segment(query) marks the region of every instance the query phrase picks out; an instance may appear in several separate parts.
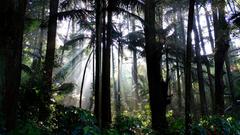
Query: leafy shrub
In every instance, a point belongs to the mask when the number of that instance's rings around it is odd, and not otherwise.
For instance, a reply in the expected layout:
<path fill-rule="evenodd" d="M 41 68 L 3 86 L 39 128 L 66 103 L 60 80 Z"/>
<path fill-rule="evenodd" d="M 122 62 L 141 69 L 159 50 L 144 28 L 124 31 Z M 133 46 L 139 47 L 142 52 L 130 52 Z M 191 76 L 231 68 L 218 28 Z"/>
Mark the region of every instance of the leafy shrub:
<path fill-rule="evenodd" d="M 89 112 L 85 110 L 80 109 L 75 107 L 66 107 L 59 105 L 57 105 L 53 115 L 52 118 L 52 122 L 55 126 L 53 131 L 55 134 L 62 135 L 68 134 L 69 135 L 80 135 L 78 134 L 85 135 L 95 135 L 100 134 L 100 130 L 96 125 L 96 121 L 94 115 Z"/>
<path fill-rule="evenodd" d="M 240 135 L 240 122 L 235 119 L 234 117 L 230 116 L 211 116 L 207 117 L 204 117 L 199 120 L 194 121 L 191 126 L 191 134 L 194 135 Z M 180 118 L 174 119 L 176 118 L 171 117 L 167 117 L 168 119 L 169 125 L 168 134 L 173 135 L 184 135 L 185 129 L 185 123 L 184 119 Z"/>
<path fill-rule="evenodd" d="M 235 120 L 233 117 L 229 116 L 212 116 L 208 117 L 205 117 L 200 119 L 200 121 L 196 122 L 192 125 L 192 134 L 207 135 L 209 134 L 214 135 L 240 135 L 240 130 L 239 121 Z"/>
<path fill-rule="evenodd" d="M 150 128 L 144 127 L 142 121 L 138 118 L 132 117 L 121 115 L 116 117 L 116 121 L 114 125 L 114 129 L 115 127 L 116 129 L 120 134 L 121 132 L 121 135 L 133 135 L 148 134 L 152 132 L 152 130 Z M 110 134 L 108 135 L 113 135 L 111 134 Z"/>
<path fill-rule="evenodd" d="M 185 131 L 184 133 L 185 129 L 185 125 L 184 120 L 185 119 L 179 118 L 175 119 L 171 119 L 171 121 L 169 121 L 169 129 L 168 134 L 173 135 L 184 135 Z"/>

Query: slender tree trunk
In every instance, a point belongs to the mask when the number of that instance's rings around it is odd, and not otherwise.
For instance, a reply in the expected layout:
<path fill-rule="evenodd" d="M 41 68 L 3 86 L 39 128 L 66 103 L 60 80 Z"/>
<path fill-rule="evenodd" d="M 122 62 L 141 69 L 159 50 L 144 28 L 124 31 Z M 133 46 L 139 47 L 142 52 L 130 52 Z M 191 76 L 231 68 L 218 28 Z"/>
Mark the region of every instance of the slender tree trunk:
<path fill-rule="evenodd" d="M 134 94 L 135 100 L 135 108 L 137 111 L 138 107 L 138 104 L 140 100 L 141 100 L 139 95 L 138 76 L 137 60 L 137 50 L 135 46 L 133 46 L 132 54 L 133 58 L 132 63 L 132 74 L 133 84 L 133 88 L 135 95 Z M 135 32 L 135 22 L 134 18 L 131 18 L 132 32 Z M 134 13 L 134 11 L 132 8 L 132 12 Z"/>
<path fill-rule="evenodd" d="M 182 108 L 182 94 L 181 87 L 180 76 L 180 72 L 179 61 L 177 61 L 177 88 L 178 102 L 178 106 L 180 111 Z"/>
<path fill-rule="evenodd" d="M 91 58 L 92 53 L 93 55 L 93 50 L 89 55 L 84 68 L 82 80 L 80 92 L 79 104 L 79 108 L 82 108 L 82 103 L 83 89 L 85 78 L 88 64 Z"/>
<path fill-rule="evenodd" d="M 112 14 L 113 2 L 114 1 L 110 0 L 108 2 L 107 22 L 107 45 L 106 43 L 103 47 L 103 54 L 102 77 L 102 115 L 102 128 L 104 128 L 105 129 L 110 127 L 111 121 L 111 106 L 110 89 L 110 56 L 111 50 L 110 50 L 112 43 Z"/>
<path fill-rule="evenodd" d="M 22 47 L 23 36 L 24 24 L 24 19 L 26 4 L 25 0 L 18 1 L 12 0 L 6 0 L 0 2 L 0 7 L 1 11 L 0 12 L 1 17 L 0 26 L 1 24 L 0 31 L 0 84 L 1 100 L 1 104 L 0 108 L 4 115 L 4 121 L 5 119 L 4 125 L 7 130 L 12 130 L 15 126 L 16 122 L 17 110 L 17 100 L 20 82 L 21 74 Z"/>
<path fill-rule="evenodd" d="M 118 86 L 117 95 L 116 100 L 117 98 L 116 103 L 116 110 L 118 117 L 121 113 L 121 81 L 122 65 L 122 59 L 123 59 L 122 55 L 123 57 L 122 52 L 122 46 L 121 42 L 119 42 L 118 51 Z"/>
<path fill-rule="evenodd" d="M 56 42 L 56 38 L 57 20 L 58 6 L 59 0 L 50 0 L 50 13 L 48 27 L 47 47 L 44 66 L 43 77 L 44 85 L 43 83 L 43 88 L 41 92 L 41 102 L 39 110 L 39 120 L 45 120 L 49 115 L 49 111 L 48 106 L 50 102 L 50 94 L 52 86 L 52 73 L 54 65 L 55 46 Z"/>
<path fill-rule="evenodd" d="M 177 76 L 176 80 L 177 78 L 177 92 L 178 108 L 181 113 L 182 107 L 182 93 L 181 89 L 180 74 L 180 68 L 179 61 L 180 63 L 179 57 L 180 59 L 180 54 L 178 49 L 176 49 L 176 60 Z M 175 44 L 177 44 L 178 39 L 178 35 L 180 38 L 179 29 L 178 31 L 177 26 L 175 23 L 174 28 L 175 32 L 176 30 L 177 35 L 175 37 Z M 176 13 L 177 11 L 177 16 L 175 16 L 174 21 L 176 21 L 182 23 L 181 20 L 176 20 L 179 19 L 181 14 L 180 15 L 180 11 L 177 10 Z M 183 45 L 185 41 L 183 41 L 182 43 Z M 183 40 L 182 38 L 181 42 Z M 174 8 L 176 8 L 175 6 Z"/>
<path fill-rule="evenodd" d="M 92 65 L 93 66 L 92 75 L 93 79 L 92 80 L 92 89 L 91 94 L 89 100 L 89 105 L 88 110 L 91 111 L 92 111 L 94 101 L 95 87 L 94 82 L 95 84 L 95 48 L 93 48 L 93 52 L 92 59 L 93 60 Z"/>
<path fill-rule="evenodd" d="M 189 3 L 188 21 L 187 36 L 186 57 L 185 55 L 185 135 L 190 135 L 191 121 L 191 108 L 190 110 L 191 102 L 191 93 L 192 89 L 191 72 L 191 67 L 192 49 L 192 42 L 191 35 L 193 27 L 194 17 L 194 8 L 195 0 L 190 0 Z"/>
<path fill-rule="evenodd" d="M 135 47 L 133 51 L 132 50 L 133 56 L 132 73 L 133 81 L 133 86 L 135 94 L 135 99 L 136 109 L 138 109 L 138 104 L 141 99 L 140 98 L 139 94 L 138 79 L 138 75 L 137 60 L 137 52 Z"/>
<path fill-rule="evenodd" d="M 205 65 L 207 70 L 207 73 L 209 82 L 209 86 L 211 98 L 212 104 L 211 102 L 212 106 L 212 110 L 214 110 L 214 88 L 212 78 L 210 67 L 209 60 L 207 58 L 203 61 L 205 61 Z M 206 56 L 207 55 L 205 47 L 205 44 L 203 40 L 203 35 L 202 30 L 200 24 L 200 18 L 198 6 L 196 6 L 197 16 L 196 21 L 197 19 L 199 34 L 200 35 L 201 47 L 202 47 L 204 56 Z M 211 44 L 212 44 L 211 46 L 213 46 L 213 45 L 213 41 L 211 32 L 210 28 L 210 24 L 208 24 L 209 26 L 208 31 L 210 35 L 209 34 Z M 205 18 L 208 19 L 208 17 Z"/>
<path fill-rule="evenodd" d="M 227 55 L 227 53 L 229 46 L 229 36 L 228 25 L 225 19 L 225 1 L 213 0 L 212 4 L 213 16 L 214 27 L 215 41 L 215 45 L 216 45 L 214 58 L 215 62 L 215 114 L 224 114 L 224 90 L 223 71 L 224 61 Z"/>
<path fill-rule="evenodd" d="M 115 106 L 116 114 L 118 114 L 117 109 L 118 105 L 117 104 L 118 93 L 117 84 L 115 77 L 115 68 L 116 70 L 115 62 L 114 47 L 113 45 L 112 48 L 112 53 L 111 51 L 112 55 L 112 76 L 113 86 L 114 96 Z"/>
<path fill-rule="evenodd" d="M 207 115 L 208 113 L 206 98 L 204 84 L 203 72 L 202 68 L 201 57 L 200 51 L 201 51 L 199 43 L 199 35 L 197 30 L 196 23 L 193 24 L 193 29 L 195 37 L 195 50 L 196 54 L 197 70 L 198 80 L 199 90 L 200 96 L 201 110 L 201 114 L 203 115 Z"/>

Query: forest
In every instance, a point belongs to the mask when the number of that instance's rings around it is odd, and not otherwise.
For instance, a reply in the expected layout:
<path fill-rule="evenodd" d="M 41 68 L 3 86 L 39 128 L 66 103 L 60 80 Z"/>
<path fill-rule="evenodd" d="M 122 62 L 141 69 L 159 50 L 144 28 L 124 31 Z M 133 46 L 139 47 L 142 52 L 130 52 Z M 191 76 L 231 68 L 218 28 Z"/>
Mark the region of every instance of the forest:
<path fill-rule="evenodd" d="M 0 7 L 0 135 L 240 135 L 240 0 L 0 0 Z"/>

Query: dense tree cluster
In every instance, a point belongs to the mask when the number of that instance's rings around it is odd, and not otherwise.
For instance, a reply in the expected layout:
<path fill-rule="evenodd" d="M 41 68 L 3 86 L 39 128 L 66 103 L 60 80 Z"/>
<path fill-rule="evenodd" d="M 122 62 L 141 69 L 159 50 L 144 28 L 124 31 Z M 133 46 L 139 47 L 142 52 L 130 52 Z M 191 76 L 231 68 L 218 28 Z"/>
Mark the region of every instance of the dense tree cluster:
<path fill-rule="evenodd" d="M 239 0 L 148 0 L 20 0 L 1 0 L 0 5 L 0 99 L 0 134 L 32 134 L 58 134 L 140 134 L 155 134 L 159 135 L 176 134 L 221 134 L 232 135 L 240 132 L 239 119 L 240 105 L 239 42 L 240 4 Z M 220 121 L 229 125 L 223 126 L 216 124 Z"/>

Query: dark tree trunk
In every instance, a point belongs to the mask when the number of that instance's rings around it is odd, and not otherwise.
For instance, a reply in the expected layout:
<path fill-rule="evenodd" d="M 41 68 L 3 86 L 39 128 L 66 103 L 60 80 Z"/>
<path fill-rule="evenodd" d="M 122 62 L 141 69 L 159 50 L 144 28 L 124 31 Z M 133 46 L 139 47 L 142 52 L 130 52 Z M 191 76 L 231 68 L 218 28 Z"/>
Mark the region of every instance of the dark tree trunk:
<path fill-rule="evenodd" d="M 155 22 L 155 5 L 154 1 L 150 0 L 146 0 L 145 3 L 145 25 L 144 29 L 145 33 L 145 40 L 146 44 L 145 49 L 146 55 L 147 69 L 149 88 L 150 104 L 151 110 L 152 124 L 152 128 L 158 132 L 160 134 L 165 134 L 167 127 L 166 112 L 166 105 L 167 105 L 166 101 L 167 95 L 167 83 L 163 81 L 163 79 L 161 73 L 161 67 L 160 63 L 161 59 L 161 49 L 159 52 L 159 45 L 157 45 L 155 37 L 155 26 L 154 28 Z"/>
<path fill-rule="evenodd" d="M 206 98 L 204 84 L 203 72 L 201 60 L 201 56 L 200 51 L 201 51 L 199 43 L 199 35 L 197 30 L 196 23 L 193 24 L 193 29 L 195 37 L 195 51 L 196 55 L 197 69 L 198 82 L 199 88 L 200 98 L 201 110 L 201 114 L 203 115 L 207 115 L 208 112 Z"/>
<path fill-rule="evenodd" d="M 177 68 L 177 88 L 178 102 L 178 109 L 181 110 L 182 108 L 182 93 L 181 89 L 180 76 L 180 70 L 179 61 L 177 61 L 177 66 L 176 64 Z"/>
<path fill-rule="evenodd" d="M 16 114 L 17 106 L 17 97 L 19 89 L 21 74 L 22 47 L 23 36 L 24 24 L 24 19 L 26 4 L 25 0 L 18 1 L 10 0 L 0 1 L 0 7 L 1 11 L 0 12 L 1 17 L 0 26 L 1 24 L 0 31 L 0 84 L 1 100 L 1 104 L 0 108 L 4 115 L 5 124 L 4 125 L 7 130 L 11 130 L 15 127 L 17 112 Z"/>
<path fill-rule="evenodd" d="M 96 117 L 99 127 L 101 127 L 101 93 L 101 63 L 102 59 L 101 56 L 101 47 L 102 39 L 101 41 L 102 36 L 102 32 L 103 26 L 102 28 L 103 20 L 103 15 L 102 8 L 103 1 L 101 0 L 95 0 L 96 6 L 96 47 L 95 51 L 96 55 L 96 70 L 95 87 L 95 102 L 94 113 Z"/>
<path fill-rule="evenodd" d="M 138 109 L 138 104 L 140 100 L 139 92 L 138 79 L 138 75 L 137 60 L 137 52 L 135 46 L 133 52 L 132 50 L 133 55 L 133 59 L 132 70 L 133 86 L 134 91 L 135 95 L 134 98 L 135 96 L 135 100 L 136 108 L 134 109 Z"/>
<path fill-rule="evenodd" d="M 133 90 L 135 94 L 134 95 L 135 100 L 134 102 L 136 111 L 138 108 L 138 104 L 140 100 L 139 92 L 138 79 L 138 75 L 137 60 L 137 50 L 135 46 L 133 46 L 132 55 L 133 56 L 132 63 L 132 72 L 133 86 Z M 136 31 L 135 30 L 135 22 L 134 18 L 131 18 L 132 32 Z M 134 11 L 132 8 L 132 12 L 134 13 Z"/>
<path fill-rule="evenodd" d="M 87 69 L 87 67 L 91 58 L 92 53 L 93 55 L 93 50 L 89 55 L 85 65 L 84 68 L 82 80 L 80 91 L 80 95 L 78 96 L 80 96 L 79 101 L 79 108 L 82 108 L 82 102 L 83 90 L 85 78 Z"/>
<path fill-rule="evenodd" d="M 194 8 L 195 0 L 190 0 L 189 3 L 188 21 L 187 36 L 187 42 L 185 58 L 185 135 L 190 135 L 191 115 L 191 108 L 190 110 L 191 102 L 191 91 L 192 87 L 191 74 L 191 67 L 192 49 L 192 42 L 191 35 L 193 27 L 194 17 Z"/>
<path fill-rule="evenodd" d="M 108 43 L 104 44 L 103 49 L 102 74 L 102 112 L 102 128 L 104 128 L 105 129 L 110 127 L 111 121 L 111 106 L 110 89 L 110 51 L 111 53 L 110 49 L 112 44 L 112 15 L 113 1 L 111 0 L 108 1 L 107 23 L 107 42 Z"/>
<path fill-rule="evenodd" d="M 215 45 L 216 45 L 214 58 L 215 62 L 215 111 L 214 109 L 215 114 L 224 114 L 224 92 L 223 71 L 224 61 L 227 55 L 227 53 L 229 46 L 229 36 L 228 25 L 225 19 L 225 3 L 224 1 L 214 0 L 212 3 L 213 17 L 214 27 L 215 41 Z"/>
<path fill-rule="evenodd" d="M 44 83 L 43 86 L 41 93 L 41 100 L 39 111 L 39 120 L 46 120 L 46 119 L 49 115 L 48 104 L 49 106 L 50 100 L 50 96 L 52 85 L 52 73 L 54 65 L 54 61 L 56 36 L 57 22 L 57 18 L 58 6 L 59 0 L 50 0 L 50 14 L 48 24 L 48 30 L 47 43 L 47 47 L 45 61 L 44 65 L 43 78 Z"/>

